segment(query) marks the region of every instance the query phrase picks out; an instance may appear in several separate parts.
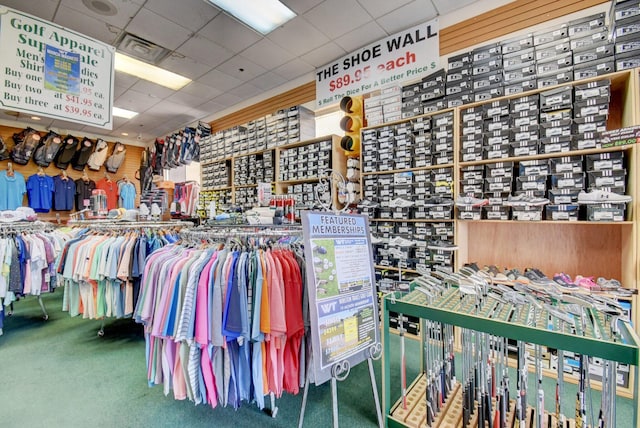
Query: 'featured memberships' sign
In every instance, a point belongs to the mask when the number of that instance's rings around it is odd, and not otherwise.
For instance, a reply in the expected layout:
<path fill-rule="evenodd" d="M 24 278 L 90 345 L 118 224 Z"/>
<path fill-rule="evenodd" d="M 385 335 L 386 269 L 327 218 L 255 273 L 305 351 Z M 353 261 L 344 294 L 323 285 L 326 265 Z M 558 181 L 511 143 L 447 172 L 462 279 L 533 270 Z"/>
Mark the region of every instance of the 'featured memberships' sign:
<path fill-rule="evenodd" d="M 439 37 L 438 19 L 433 20 L 413 27 L 366 46 L 316 70 L 316 98 L 318 107 L 326 106 L 337 103 L 345 96 L 359 95 L 373 91 L 389 85 L 399 85 L 408 80 L 417 80 L 429 74 L 439 66 Z"/>
<path fill-rule="evenodd" d="M 360 215 L 337 214 L 303 211 L 302 216 L 305 245 L 306 271 L 311 319 L 315 383 L 318 385 L 330 379 L 332 367 L 346 360 L 353 366 L 365 360 L 368 356 L 368 349 L 379 342 L 379 337 L 375 278 L 367 218 Z"/>
<path fill-rule="evenodd" d="M 25 112 L 107 129 L 112 129 L 112 115 L 115 48 L 109 45 L 30 15 L 0 5 L 0 71 L 2 82 L 0 86 L 0 107 L 4 109 Z"/>

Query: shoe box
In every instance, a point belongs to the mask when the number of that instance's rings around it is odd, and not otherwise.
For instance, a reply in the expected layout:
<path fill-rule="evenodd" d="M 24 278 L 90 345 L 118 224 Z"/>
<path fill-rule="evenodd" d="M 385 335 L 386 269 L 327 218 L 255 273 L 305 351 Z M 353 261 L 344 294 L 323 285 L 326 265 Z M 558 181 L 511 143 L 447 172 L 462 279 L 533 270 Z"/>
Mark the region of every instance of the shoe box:
<path fill-rule="evenodd" d="M 331 140 L 326 140 L 303 146 L 295 147 L 283 150 L 280 153 L 279 169 L 280 175 L 279 180 L 288 181 L 315 178 L 325 175 L 327 170 L 331 168 Z M 271 162 L 271 152 L 265 152 L 263 155 L 263 167 L 266 168 L 272 167 Z"/>

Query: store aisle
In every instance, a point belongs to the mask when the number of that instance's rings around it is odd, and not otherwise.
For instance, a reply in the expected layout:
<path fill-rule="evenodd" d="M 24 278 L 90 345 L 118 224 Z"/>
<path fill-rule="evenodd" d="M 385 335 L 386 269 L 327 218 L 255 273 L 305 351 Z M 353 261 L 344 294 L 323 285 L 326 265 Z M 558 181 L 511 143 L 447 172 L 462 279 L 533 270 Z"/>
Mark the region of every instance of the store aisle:
<path fill-rule="evenodd" d="M 260 412 L 255 406 L 246 404 L 236 412 L 231 408 L 212 408 L 203 405 L 197 406 L 187 401 L 175 401 L 172 396 L 164 397 L 161 386 L 148 388 L 145 373 L 144 339 L 141 326 L 130 320 L 106 321 L 104 338 L 96 336 L 101 322 L 70 317 L 61 311 L 62 289 L 43 298 L 51 317 L 44 322 L 36 299 L 30 298 L 15 303 L 15 314 L 5 320 L 4 336 L 0 336 L 0 361 L 2 365 L 2 386 L 0 392 L 1 426 L 5 428 L 112 427 L 248 427 L 296 427 L 301 403 L 301 396 L 284 395 L 277 402 L 279 409 L 275 420 Z M 340 424 L 346 427 L 373 427 L 377 425 L 366 363 L 354 368 L 348 381 L 339 385 L 340 407 Z M 331 399 L 329 383 L 317 388 L 311 387 L 304 427 L 327 427 L 331 425 Z"/>
<path fill-rule="evenodd" d="M 302 396 L 284 395 L 278 402 L 279 412 L 274 420 L 247 403 L 236 412 L 231 408 L 212 408 L 163 396 L 161 385 L 149 389 L 146 382 L 142 327 L 131 320 L 106 321 L 104 338 L 96 336 L 101 322 L 70 317 L 61 311 L 62 289 L 42 297 L 51 318 L 44 322 L 36 299 L 28 298 L 15 303 L 15 314 L 5 320 L 4 336 L 0 336 L 1 385 L 0 390 L 1 427 L 6 428 L 70 428 L 90 426 L 94 428 L 165 427 L 296 427 Z M 340 426 L 352 428 L 377 427 L 366 363 L 353 368 L 347 383 L 339 383 Z M 304 427 L 331 427 L 331 395 L 328 383 L 319 387 L 311 387 Z M 617 427 L 633 427 L 633 404 L 631 400 L 619 398 L 617 404 Z M 392 335 L 391 387 L 395 397 L 399 395 L 399 339 Z M 420 356 L 418 342 L 407 339 L 407 379 L 415 378 Z M 556 381 L 545 379 L 545 395 L 547 408 L 552 408 Z M 565 409 L 575 405 L 575 385 L 566 384 Z M 379 389 L 381 385 L 380 365 L 377 361 L 376 372 Z M 599 405 L 601 395 L 594 390 L 592 400 Z"/>

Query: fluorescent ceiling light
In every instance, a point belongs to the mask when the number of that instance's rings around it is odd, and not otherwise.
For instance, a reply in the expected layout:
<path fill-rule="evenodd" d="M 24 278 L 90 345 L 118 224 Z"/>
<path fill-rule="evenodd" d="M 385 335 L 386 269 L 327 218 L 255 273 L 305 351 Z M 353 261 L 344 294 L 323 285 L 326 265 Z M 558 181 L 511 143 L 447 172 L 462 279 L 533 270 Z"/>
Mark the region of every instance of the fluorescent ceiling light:
<path fill-rule="evenodd" d="M 209 2 L 222 9 L 262 34 L 265 35 L 282 25 L 296 16 L 294 12 L 278 0 L 208 0 Z"/>
<path fill-rule="evenodd" d="M 185 77 L 158 67 L 133 58 L 120 53 L 116 51 L 115 58 L 115 70 L 129 74 L 134 76 L 169 88 L 175 90 L 179 90 L 191 82 L 191 79 Z"/>
<path fill-rule="evenodd" d="M 112 109 L 112 115 L 116 117 L 122 117 L 120 118 L 130 119 L 138 115 L 138 112 L 136 112 L 120 108 L 114 106 Z"/>

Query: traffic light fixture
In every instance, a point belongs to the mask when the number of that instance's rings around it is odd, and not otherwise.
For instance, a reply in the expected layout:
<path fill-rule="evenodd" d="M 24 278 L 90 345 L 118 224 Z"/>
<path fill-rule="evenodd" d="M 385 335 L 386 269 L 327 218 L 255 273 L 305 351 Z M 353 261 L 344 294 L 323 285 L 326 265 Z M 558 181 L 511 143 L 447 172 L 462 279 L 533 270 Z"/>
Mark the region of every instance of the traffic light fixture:
<path fill-rule="evenodd" d="M 364 120 L 363 104 L 363 100 L 361 96 L 347 96 L 342 98 L 340 104 L 340 108 L 346 115 L 340 120 L 340 127 L 345 133 L 341 140 L 341 147 L 345 152 L 346 156 L 358 156 L 361 150 L 360 137 L 360 129 L 362 128 Z"/>

